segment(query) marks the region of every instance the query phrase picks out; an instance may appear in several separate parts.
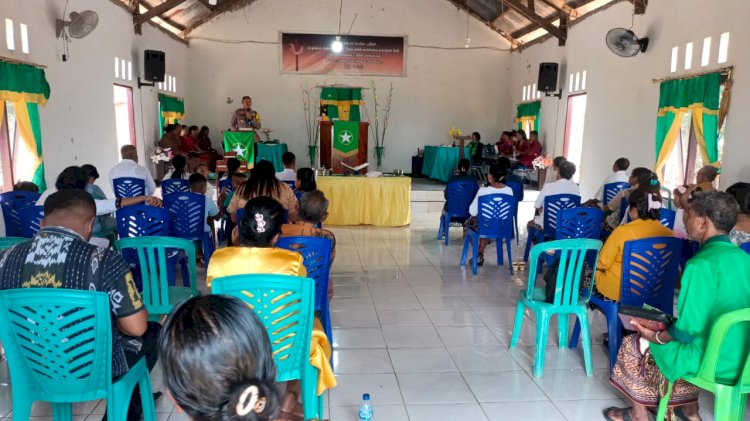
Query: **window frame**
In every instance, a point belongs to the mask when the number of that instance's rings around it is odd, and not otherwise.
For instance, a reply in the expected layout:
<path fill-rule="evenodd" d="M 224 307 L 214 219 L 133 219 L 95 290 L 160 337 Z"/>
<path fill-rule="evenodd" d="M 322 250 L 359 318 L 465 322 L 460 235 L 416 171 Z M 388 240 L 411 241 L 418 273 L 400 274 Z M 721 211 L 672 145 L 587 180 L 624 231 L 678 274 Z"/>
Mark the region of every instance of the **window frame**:
<path fill-rule="evenodd" d="M 128 123 L 130 127 L 130 144 L 133 146 L 137 146 L 136 139 L 135 127 L 135 123 L 134 94 L 134 90 L 132 86 L 127 85 L 119 83 L 113 83 L 113 87 L 125 88 L 129 94 L 126 96 L 128 112 Z M 115 110 L 115 124 L 117 124 L 117 114 Z M 119 145 L 119 139 L 117 144 Z"/>

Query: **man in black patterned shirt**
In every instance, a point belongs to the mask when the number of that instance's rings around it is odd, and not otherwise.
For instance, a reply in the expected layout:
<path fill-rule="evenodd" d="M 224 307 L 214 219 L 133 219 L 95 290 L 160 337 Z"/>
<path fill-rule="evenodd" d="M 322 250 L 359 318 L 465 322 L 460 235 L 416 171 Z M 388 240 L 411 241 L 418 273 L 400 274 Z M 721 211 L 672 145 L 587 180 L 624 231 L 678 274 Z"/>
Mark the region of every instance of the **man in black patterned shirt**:
<path fill-rule="evenodd" d="M 96 214 L 94 199 L 85 190 L 61 190 L 49 196 L 45 201 L 43 227 L 33 239 L 15 246 L 0 254 L 0 290 L 19 288 L 63 288 L 81 290 L 103 291 L 109 295 L 112 319 L 112 334 L 113 342 L 112 370 L 113 379 L 123 374 L 144 356 L 150 371 L 154 366 L 157 358 L 156 343 L 161 326 L 157 323 L 148 322 L 148 315 L 134 282 L 129 267 L 119 254 L 111 248 L 103 248 L 88 243 Z M 140 405 L 139 394 L 134 393 L 129 418 L 136 418 Z"/>

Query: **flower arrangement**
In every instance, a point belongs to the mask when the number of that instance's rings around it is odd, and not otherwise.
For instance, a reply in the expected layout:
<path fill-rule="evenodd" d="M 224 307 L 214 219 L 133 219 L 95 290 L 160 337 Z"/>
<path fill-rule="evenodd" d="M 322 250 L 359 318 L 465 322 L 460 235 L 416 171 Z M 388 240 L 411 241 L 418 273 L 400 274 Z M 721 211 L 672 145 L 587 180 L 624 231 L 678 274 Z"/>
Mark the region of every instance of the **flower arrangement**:
<path fill-rule="evenodd" d="M 150 156 L 151 161 L 155 164 L 157 164 L 160 162 L 169 162 L 172 156 L 171 148 L 155 147 L 157 148 L 152 149 Z"/>
<path fill-rule="evenodd" d="M 369 121 L 371 121 L 370 128 L 372 134 L 375 140 L 375 147 L 380 148 L 384 147 L 384 140 L 388 125 L 390 112 L 392 103 L 393 84 L 391 83 L 384 103 L 381 107 L 377 93 L 375 82 L 371 80 L 371 85 L 373 93 L 374 115 L 374 119 L 370 119 L 369 111 L 367 106 L 364 107 L 366 116 Z M 379 118 L 380 114 L 380 110 L 382 110 L 382 120 Z"/>
<path fill-rule="evenodd" d="M 532 163 L 533 168 L 538 169 L 545 169 L 551 165 L 552 165 L 552 160 L 550 157 L 546 156 L 539 156 L 533 160 Z"/>
<path fill-rule="evenodd" d="M 462 135 L 462 132 L 454 126 L 452 126 L 449 130 L 448 134 L 452 139 L 456 139 L 458 137 Z"/>
<path fill-rule="evenodd" d="M 263 128 L 262 131 L 264 134 L 266 138 L 266 141 L 271 141 L 270 134 L 273 130 L 274 129 L 268 128 Z"/>

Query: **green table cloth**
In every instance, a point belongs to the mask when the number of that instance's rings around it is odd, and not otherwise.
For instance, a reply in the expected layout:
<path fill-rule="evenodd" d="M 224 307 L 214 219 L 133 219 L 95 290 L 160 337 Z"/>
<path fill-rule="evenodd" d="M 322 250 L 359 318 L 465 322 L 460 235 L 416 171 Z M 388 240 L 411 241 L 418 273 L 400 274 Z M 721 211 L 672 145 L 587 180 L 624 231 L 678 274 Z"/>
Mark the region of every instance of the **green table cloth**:
<path fill-rule="evenodd" d="M 425 146 L 424 151 L 424 161 L 422 171 L 423 175 L 430 179 L 441 180 L 439 181 L 447 182 L 453 174 L 457 167 L 458 162 L 460 158 L 459 153 L 460 151 L 458 147 L 432 146 Z M 465 157 L 469 157 L 469 148 L 465 146 Z"/>
<path fill-rule="evenodd" d="M 282 162 L 282 155 L 288 151 L 287 144 L 283 143 L 273 144 L 269 144 L 259 143 L 257 146 L 257 150 L 256 163 L 264 159 L 274 164 L 276 173 L 285 170 Z"/>

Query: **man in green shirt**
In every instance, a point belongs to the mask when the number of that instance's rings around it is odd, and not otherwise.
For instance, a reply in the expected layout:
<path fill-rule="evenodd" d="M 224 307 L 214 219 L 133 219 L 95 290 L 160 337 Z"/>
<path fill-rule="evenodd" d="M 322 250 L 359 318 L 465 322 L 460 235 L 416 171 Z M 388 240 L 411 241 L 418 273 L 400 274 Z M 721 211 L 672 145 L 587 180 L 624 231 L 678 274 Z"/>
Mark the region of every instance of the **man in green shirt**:
<path fill-rule="evenodd" d="M 635 323 L 630 328 L 639 332 L 624 339 L 611 375 L 611 383 L 629 397 L 633 406 L 629 409 L 609 408 L 604 411 L 604 418 L 610 420 L 649 420 L 648 407 L 657 407 L 660 397 L 660 384 L 665 379 L 675 383 L 670 403 L 679 419 L 699 420 L 698 409 L 698 389 L 684 381 L 677 381 L 683 376 L 696 374 L 702 361 L 710 331 L 716 319 L 729 312 L 750 307 L 750 255 L 731 243 L 727 235 L 736 222 L 740 208 L 729 194 L 717 191 L 696 193 L 685 214 L 684 221 L 690 239 L 701 244 L 699 251 L 687 264 L 682 277 L 677 312 L 678 319 L 668 330 L 655 332 Z M 724 352 L 717 366 L 716 378 L 729 384 L 734 383 L 742 371 L 750 342 L 747 331 L 733 330 L 723 346 L 735 352 Z M 642 366 L 634 365 L 636 355 L 640 355 Z"/>

